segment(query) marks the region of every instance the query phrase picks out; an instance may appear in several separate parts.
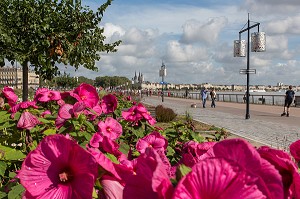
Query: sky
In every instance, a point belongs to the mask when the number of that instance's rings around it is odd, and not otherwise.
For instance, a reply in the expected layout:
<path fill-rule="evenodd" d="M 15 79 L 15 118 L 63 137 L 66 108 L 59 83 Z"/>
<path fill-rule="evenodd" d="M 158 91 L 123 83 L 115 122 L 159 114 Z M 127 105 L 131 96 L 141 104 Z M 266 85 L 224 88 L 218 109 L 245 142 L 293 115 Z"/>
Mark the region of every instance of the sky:
<path fill-rule="evenodd" d="M 249 13 L 251 25 L 260 23 L 259 30 L 266 33 L 266 52 L 250 52 L 249 60 L 251 69 L 256 69 L 256 74 L 250 74 L 250 85 L 275 85 L 280 82 L 286 85 L 300 85 L 300 0 L 182 0 L 114 0 L 105 12 L 100 26 L 104 27 L 105 42 L 110 43 L 118 40 L 122 40 L 121 44 L 117 47 L 118 51 L 114 53 L 101 53 L 101 59 L 96 64 L 99 70 L 96 72 L 81 68 L 75 72 L 71 66 L 64 70 L 74 76 L 85 76 L 91 79 L 100 76 L 124 76 L 132 80 L 135 73 L 144 75 L 144 81 L 160 82 L 159 71 L 163 62 L 167 69 L 166 82 L 177 84 L 197 84 L 206 83 L 226 85 L 246 85 L 246 75 L 239 73 L 240 69 L 247 69 L 247 57 L 233 57 L 233 41 L 239 39 L 239 31 L 246 27 Z M 94 9 L 103 4 L 106 0 L 82 0 L 82 4 Z M 241 38 L 247 40 L 247 32 L 241 33 Z M 251 28 L 250 33 L 257 32 L 257 28 Z"/>

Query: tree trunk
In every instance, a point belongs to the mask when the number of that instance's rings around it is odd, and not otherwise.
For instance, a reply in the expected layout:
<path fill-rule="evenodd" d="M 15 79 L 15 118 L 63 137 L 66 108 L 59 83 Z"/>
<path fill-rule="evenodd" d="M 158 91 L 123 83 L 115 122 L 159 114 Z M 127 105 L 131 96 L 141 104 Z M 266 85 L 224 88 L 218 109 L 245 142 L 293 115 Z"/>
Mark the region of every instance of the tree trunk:
<path fill-rule="evenodd" d="M 23 77 L 23 86 L 22 90 L 23 90 L 22 94 L 22 98 L 23 102 L 28 100 L 28 61 L 26 60 L 22 63 Z"/>

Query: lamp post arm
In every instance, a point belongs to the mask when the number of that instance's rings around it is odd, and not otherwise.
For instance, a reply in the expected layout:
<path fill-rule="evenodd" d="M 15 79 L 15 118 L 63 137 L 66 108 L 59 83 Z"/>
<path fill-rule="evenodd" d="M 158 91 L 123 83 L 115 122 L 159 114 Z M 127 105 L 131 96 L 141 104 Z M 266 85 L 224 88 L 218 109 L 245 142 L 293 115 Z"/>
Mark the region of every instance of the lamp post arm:
<path fill-rule="evenodd" d="M 258 24 L 255 24 L 244 29 L 239 32 L 239 34 L 240 34 L 253 28 L 257 26 L 258 26 L 258 31 L 259 29 L 259 27 L 260 23 L 256 23 Z"/>

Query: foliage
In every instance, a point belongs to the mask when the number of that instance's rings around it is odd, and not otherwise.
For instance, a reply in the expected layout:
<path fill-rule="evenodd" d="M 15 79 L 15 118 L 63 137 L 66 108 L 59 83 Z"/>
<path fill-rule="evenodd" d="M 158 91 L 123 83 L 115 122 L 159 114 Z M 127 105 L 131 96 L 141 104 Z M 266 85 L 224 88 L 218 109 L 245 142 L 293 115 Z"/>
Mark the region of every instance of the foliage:
<path fill-rule="evenodd" d="M 111 87 L 116 87 L 121 85 L 125 86 L 124 87 L 124 89 L 126 89 L 125 87 L 128 87 L 129 84 L 129 86 L 131 85 L 131 81 L 128 78 L 124 77 L 115 76 L 111 77 L 109 76 L 106 76 L 102 77 L 96 77 L 95 80 L 95 86 L 100 87 L 107 88 Z"/>
<path fill-rule="evenodd" d="M 62 75 L 60 75 L 54 79 L 55 82 L 57 87 L 65 89 L 66 87 L 73 88 L 77 86 L 78 86 L 78 84 L 77 80 L 64 72 L 64 74 Z"/>
<path fill-rule="evenodd" d="M 81 66 L 91 70 L 98 70 L 94 62 L 100 60 L 100 52 L 116 52 L 116 46 L 120 45 L 120 40 L 110 44 L 104 43 L 105 37 L 103 34 L 104 30 L 99 24 L 107 7 L 111 4 L 112 0 L 108 0 L 94 12 L 88 7 L 81 5 L 81 1 L 57 0 L 52 1 L 36 0 L 0 0 L 0 59 L 2 63 L 6 57 L 9 61 L 17 60 L 26 70 L 28 62 L 33 66 L 36 73 L 40 75 L 42 79 L 51 79 L 59 73 L 58 64 L 72 65 L 76 70 Z"/>
<path fill-rule="evenodd" d="M 176 113 L 170 108 L 166 108 L 161 105 L 157 105 L 159 106 L 155 107 L 155 112 L 156 118 L 158 122 L 169 122 L 173 120 L 176 116 Z"/>

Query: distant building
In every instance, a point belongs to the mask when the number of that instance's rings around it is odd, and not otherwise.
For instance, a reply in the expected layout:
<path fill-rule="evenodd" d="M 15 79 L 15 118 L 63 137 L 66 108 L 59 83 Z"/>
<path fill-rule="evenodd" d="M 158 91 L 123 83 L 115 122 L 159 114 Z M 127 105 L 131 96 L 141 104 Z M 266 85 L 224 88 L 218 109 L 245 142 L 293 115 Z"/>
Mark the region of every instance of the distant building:
<path fill-rule="evenodd" d="M 9 67 L 3 66 L 5 67 L 0 67 L 0 83 L 1 87 L 8 86 L 15 88 L 19 88 L 21 89 L 23 85 L 23 73 L 22 68 L 16 67 Z M 39 76 L 35 74 L 35 72 L 31 70 L 29 70 L 28 75 L 28 87 L 31 88 L 35 88 L 39 86 Z"/>

